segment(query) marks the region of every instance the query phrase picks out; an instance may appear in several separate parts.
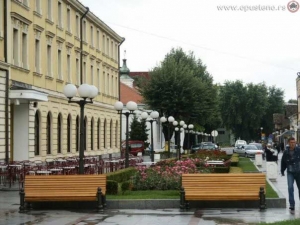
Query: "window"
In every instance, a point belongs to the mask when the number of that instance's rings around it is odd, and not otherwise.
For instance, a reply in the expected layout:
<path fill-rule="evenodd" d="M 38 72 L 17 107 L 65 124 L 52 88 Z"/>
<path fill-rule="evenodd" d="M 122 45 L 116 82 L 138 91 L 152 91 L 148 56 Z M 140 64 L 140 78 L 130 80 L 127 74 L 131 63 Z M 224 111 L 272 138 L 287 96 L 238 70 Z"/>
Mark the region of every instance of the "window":
<path fill-rule="evenodd" d="M 114 146 L 113 145 L 112 140 L 113 142 L 113 124 L 111 119 L 110 124 L 110 147 Z"/>
<path fill-rule="evenodd" d="M 108 147 L 107 146 L 106 143 L 107 145 L 106 140 L 106 118 L 104 121 L 103 137 L 104 143 L 104 148 Z"/>
<path fill-rule="evenodd" d="M 26 69 L 28 69 L 28 65 L 27 60 L 28 59 L 27 52 L 27 35 L 26 33 L 22 33 L 22 67 Z"/>
<path fill-rule="evenodd" d="M 35 72 L 40 73 L 40 42 L 37 38 L 35 41 Z"/>
<path fill-rule="evenodd" d="M 51 45 L 47 45 L 47 75 L 51 77 L 52 77 L 52 52 Z"/>
<path fill-rule="evenodd" d="M 107 76 L 106 83 L 107 81 L 106 85 L 107 89 L 106 91 L 106 94 L 109 95 L 110 89 L 109 91 L 110 87 L 110 76 L 107 72 Z"/>
<path fill-rule="evenodd" d="M 58 69 L 57 74 L 58 72 L 58 78 L 61 79 L 62 79 L 62 64 L 61 51 L 62 50 L 58 49 L 58 56 L 57 61 L 58 59 L 57 65 L 58 63 Z"/>
<path fill-rule="evenodd" d="M 76 121 L 76 152 L 80 151 L 79 150 L 79 143 L 80 129 L 80 121 L 79 116 L 77 116 Z"/>
<path fill-rule="evenodd" d="M 94 45 L 93 34 L 94 36 L 93 31 L 93 26 L 91 26 L 90 30 L 91 28 L 90 33 L 90 44 L 93 48 Z"/>
<path fill-rule="evenodd" d="M 113 58 L 114 57 L 113 53 L 114 54 L 113 46 L 114 48 L 113 44 L 113 41 L 111 41 L 111 46 L 110 53 L 110 57 Z"/>
<path fill-rule="evenodd" d="M 105 42 L 106 38 L 105 40 L 105 35 L 103 35 L 103 39 L 102 39 L 103 41 L 102 45 L 103 43 L 102 49 L 103 53 L 106 53 Z"/>
<path fill-rule="evenodd" d="M 115 89 L 114 87 L 115 93 L 115 97 L 118 97 L 119 93 L 118 92 L 119 88 L 118 90 L 118 79 L 116 76 L 115 81 Z"/>
<path fill-rule="evenodd" d="M 115 134 L 115 147 L 119 146 L 118 145 L 118 121 L 116 121 Z"/>
<path fill-rule="evenodd" d="M 115 46 L 115 58 L 114 58 L 117 62 L 118 58 L 118 48 L 116 43 Z"/>
<path fill-rule="evenodd" d="M 97 44 L 96 42 L 96 47 L 99 51 L 100 49 L 100 32 L 101 31 L 97 30 L 97 42 L 96 40 Z"/>
<path fill-rule="evenodd" d="M 100 137 L 101 139 L 100 132 L 101 126 L 100 119 L 98 119 L 97 126 L 97 149 L 100 150 Z"/>
<path fill-rule="evenodd" d="M 19 46 L 18 31 L 17 29 L 13 29 L 13 64 L 17 66 L 19 66 Z"/>
<path fill-rule="evenodd" d="M 71 151 L 71 116 L 69 113 L 67 121 L 67 152 L 70 153 Z"/>
<path fill-rule="evenodd" d="M 107 38 L 106 43 L 106 55 L 109 56 L 110 55 L 109 48 L 109 38 Z"/>
<path fill-rule="evenodd" d="M 86 82 L 86 62 L 83 62 L 83 82 Z"/>
<path fill-rule="evenodd" d="M 80 22 L 79 15 L 76 15 L 76 36 L 80 38 L 80 32 L 79 28 L 80 26 Z"/>
<path fill-rule="evenodd" d="M 94 118 L 92 118 L 91 123 L 91 150 L 95 149 L 94 148 L 93 146 L 94 144 Z"/>
<path fill-rule="evenodd" d="M 63 148 L 61 148 L 62 142 L 62 118 L 61 113 L 59 113 L 57 123 L 57 153 L 62 153 L 61 149 Z"/>
<path fill-rule="evenodd" d="M 67 8 L 67 32 L 68 30 L 71 34 L 71 12 L 70 8 Z"/>
<path fill-rule="evenodd" d="M 36 155 L 40 155 L 40 135 L 39 137 L 40 133 L 40 122 L 39 111 L 37 110 L 35 114 L 35 123 L 34 132 L 35 140 L 35 144 L 34 148 L 35 150 L 34 154 Z"/>
<path fill-rule="evenodd" d="M 46 139 L 47 137 L 46 144 L 47 150 L 47 154 L 51 154 L 51 130 L 52 130 L 51 127 L 51 116 L 50 112 L 48 112 L 47 119 L 46 134 Z"/>
<path fill-rule="evenodd" d="M 41 2 L 40 1 L 42 0 L 35 0 L 35 11 L 40 14 L 41 14 Z"/>
<path fill-rule="evenodd" d="M 94 72 L 93 65 L 91 65 L 91 66 L 91 85 L 94 85 L 94 75 L 93 70 Z"/>
<path fill-rule="evenodd" d="M 84 19 L 83 24 L 83 38 L 82 36 L 84 42 L 85 40 L 86 42 L 86 22 Z"/>
<path fill-rule="evenodd" d="M 84 126 L 83 127 L 85 132 L 84 133 L 84 141 L 83 139 L 84 143 L 84 151 L 88 150 L 87 149 L 87 117 L 85 117 L 84 120 Z"/>
<path fill-rule="evenodd" d="M 78 59 L 76 55 L 76 69 L 77 83 L 79 86 L 80 82 L 80 71 L 79 58 Z"/>
<path fill-rule="evenodd" d="M 98 82 L 97 86 L 99 93 L 100 91 L 101 86 L 99 85 L 101 85 L 100 78 L 100 69 L 98 64 L 97 73 L 97 80 Z"/>
<path fill-rule="evenodd" d="M 107 89 L 106 85 L 106 81 L 105 77 L 106 79 L 105 72 L 104 70 L 103 73 L 103 80 L 102 78 L 103 81 L 102 88 L 104 84 L 104 88 L 103 93 L 106 94 L 106 89 Z"/>
<path fill-rule="evenodd" d="M 62 3 L 58 1 L 58 16 L 57 14 L 58 18 L 58 22 L 57 22 L 59 27 L 62 28 Z"/>
<path fill-rule="evenodd" d="M 72 83 L 71 82 L 71 65 L 70 54 L 67 54 L 67 70 L 68 82 Z"/>
<path fill-rule="evenodd" d="M 52 0 L 48 0 L 47 15 L 49 20 L 52 21 Z"/>
<path fill-rule="evenodd" d="M 4 26 L 3 19 L 4 21 L 4 16 L 1 15 L 0 18 L 0 37 L 4 37 L 4 32 L 3 30 Z M 2 0 L 0 0 L 0 12 L 4 12 L 4 1 Z"/>

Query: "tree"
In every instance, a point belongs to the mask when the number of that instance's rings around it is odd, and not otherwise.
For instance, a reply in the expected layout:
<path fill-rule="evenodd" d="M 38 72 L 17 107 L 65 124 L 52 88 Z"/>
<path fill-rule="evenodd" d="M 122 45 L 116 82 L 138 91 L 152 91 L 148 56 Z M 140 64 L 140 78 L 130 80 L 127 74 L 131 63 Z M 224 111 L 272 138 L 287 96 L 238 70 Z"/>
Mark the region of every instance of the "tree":
<path fill-rule="evenodd" d="M 273 127 L 273 113 L 281 113 L 283 109 L 283 93 L 281 90 L 274 87 L 266 87 L 265 83 L 255 84 L 250 83 L 245 85 L 240 81 L 231 82 L 227 81 L 220 89 L 219 95 L 220 103 L 220 109 L 223 123 L 227 129 L 231 129 L 236 138 L 240 138 L 246 140 L 255 140 L 260 138 L 261 126 L 263 129 L 264 133 L 268 134 L 272 133 Z"/>
<path fill-rule="evenodd" d="M 135 114 L 133 118 L 133 119 L 130 125 L 129 138 L 131 140 L 138 140 L 146 142 L 148 140 L 148 136 L 147 131 L 150 129 L 147 129 L 146 122 L 145 120 L 139 121 L 138 120 L 138 119 Z"/>
<path fill-rule="evenodd" d="M 291 99 L 287 102 L 289 103 L 298 104 L 297 100 L 295 99 Z"/>
<path fill-rule="evenodd" d="M 268 88 L 268 98 L 267 103 L 268 101 L 268 106 L 266 112 L 266 113 L 263 118 L 262 121 L 263 132 L 267 134 L 267 135 L 273 133 L 274 129 L 273 118 L 273 114 L 276 113 L 283 113 L 284 111 L 284 91 L 281 89 L 274 86 Z"/>
<path fill-rule="evenodd" d="M 153 69 L 150 73 L 150 79 L 140 90 L 146 104 L 152 109 L 159 111 L 160 115 L 168 116 L 172 116 L 177 120 L 184 120 L 187 124 L 193 122 L 202 126 L 206 124 L 212 124 L 215 119 L 214 116 L 217 115 L 218 106 L 217 101 L 217 89 L 213 84 L 212 76 L 206 71 L 206 66 L 202 64 L 200 59 L 196 60 L 192 52 L 187 54 L 180 48 L 176 49 L 172 49 L 165 57 L 161 64 Z M 163 126 L 163 132 L 166 140 L 169 141 L 168 130 L 167 126 Z M 173 132 L 173 128 L 171 128 L 170 139 Z"/>

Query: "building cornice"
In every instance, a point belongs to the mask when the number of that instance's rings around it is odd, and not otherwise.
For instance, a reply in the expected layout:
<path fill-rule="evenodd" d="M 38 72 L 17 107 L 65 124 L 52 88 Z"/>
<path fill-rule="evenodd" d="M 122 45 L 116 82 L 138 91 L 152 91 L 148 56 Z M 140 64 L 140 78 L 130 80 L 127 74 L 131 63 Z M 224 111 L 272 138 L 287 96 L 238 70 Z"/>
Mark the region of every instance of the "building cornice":
<path fill-rule="evenodd" d="M 21 21 L 26 24 L 29 25 L 33 22 L 31 21 L 26 18 L 15 12 L 11 12 L 11 17 Z"/>
<path fill-rule="evenodd" d="M 101 29 L 103 30 L 112 37 L 114 38 L 120 43 L 125 39 L 119 35 L 114 31 L 99 18 L 94 14 L 90 11 L 89 11 L 86 17 Z M 81 3 L 77 0 L 67 0 L 68 3 L 77 9 L 79 9 L 80 13 L 82 14 L 86 12 L 86 7 Z"/>
<path fill-rule="evenodd" d="M 42 32 L 44 31 L 44 28 L 36 24 L 33 24 L 33 27 L 34 29 L 39 31 Z"/>

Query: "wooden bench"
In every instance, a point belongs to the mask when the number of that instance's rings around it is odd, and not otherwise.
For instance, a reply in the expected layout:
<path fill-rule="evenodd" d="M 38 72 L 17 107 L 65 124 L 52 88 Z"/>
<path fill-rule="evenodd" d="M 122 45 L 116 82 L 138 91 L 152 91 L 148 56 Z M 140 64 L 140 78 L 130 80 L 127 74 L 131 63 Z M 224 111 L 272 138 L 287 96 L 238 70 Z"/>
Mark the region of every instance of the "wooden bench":
<path fill-rule="evenodd" d="M 20 212 L 23 212 L 27 209 L 31 207 L 31 202 L 51 202 L 55 201 L 59 202 L 63 201 L 67 202 L 72 201 L 97 201 L 97 209 L 102 212 L 106 205 L 106 200 L 105 196 L 106 190 L 106 175 L 100 174 L 102 175 L 60 175 L 38 176 L 25 176 L 24 189 L 22 188 L 20 192 Z"/>
<path fill-rule="evenodd" d="M 260 209 L 266 209 L 265 196 L 266 178 L 265 174 L 261 173 L 251 173 L 229 174 L 199 174 L 182 174 L 182 187 L 180 193 L 180 209 L 189 209 L 189 201 L 195 200 L 212 201 L 222 201 L 241 200 L 243 201 L 248 200 L 258 200 Z"/>

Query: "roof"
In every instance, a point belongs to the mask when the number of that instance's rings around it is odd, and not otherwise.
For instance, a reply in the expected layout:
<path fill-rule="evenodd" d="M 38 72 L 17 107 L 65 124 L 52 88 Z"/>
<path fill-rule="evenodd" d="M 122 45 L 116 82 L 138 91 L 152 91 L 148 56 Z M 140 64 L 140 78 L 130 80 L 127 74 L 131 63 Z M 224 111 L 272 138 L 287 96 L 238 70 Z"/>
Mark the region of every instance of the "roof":
<path fill-rule="evenodd" d="M 139 92 L 134 88 L 132 88 L 127 85 L 120 82 L 120 101 L 124 103 L 125 104 L 129 101 L 133 101 L 137 103 L 138 104 L 142 103 L 143 99 Z"/>
<path fill-rule="evenodd" d="M 140 71 L 141 72 L 131 72 L 128 74 L 132 77 L 141 76 L 141 77 L 145 77 L 147 79 L 151 78 L 149 76 L 149 72 L 145 72 L 144 70 L 144 72 Z"/>

